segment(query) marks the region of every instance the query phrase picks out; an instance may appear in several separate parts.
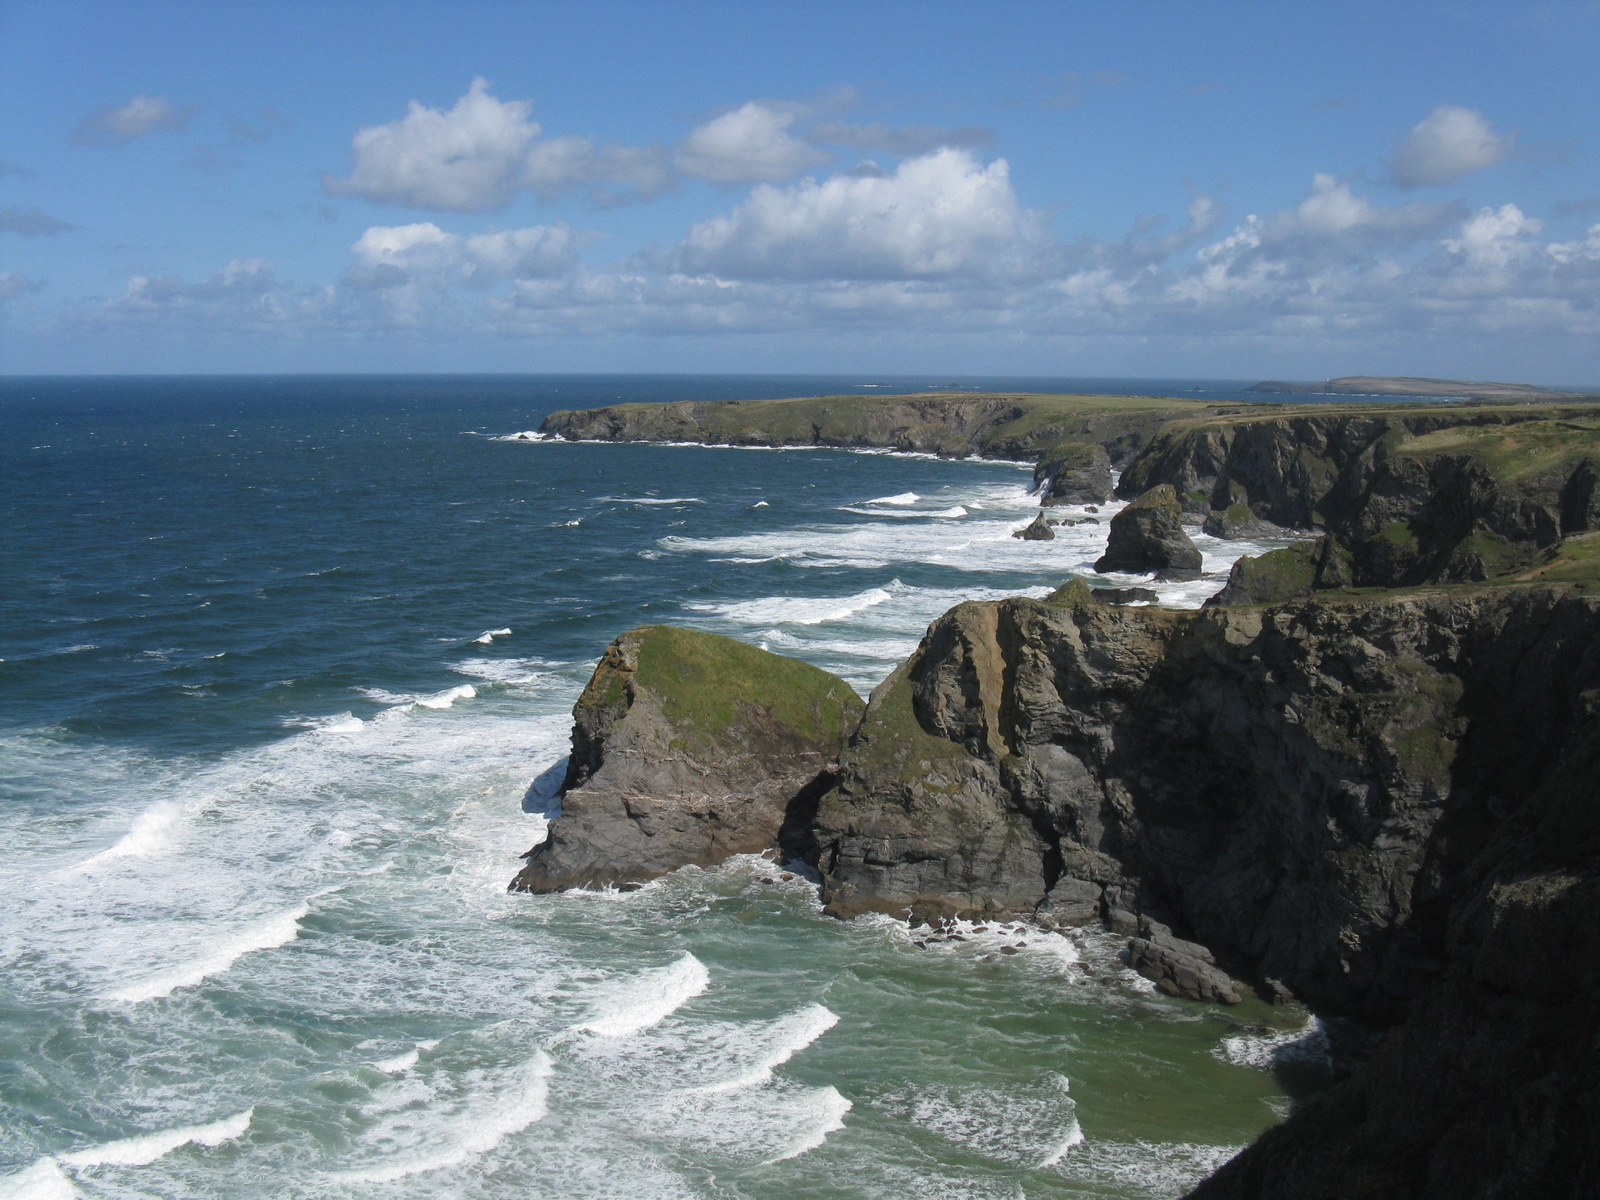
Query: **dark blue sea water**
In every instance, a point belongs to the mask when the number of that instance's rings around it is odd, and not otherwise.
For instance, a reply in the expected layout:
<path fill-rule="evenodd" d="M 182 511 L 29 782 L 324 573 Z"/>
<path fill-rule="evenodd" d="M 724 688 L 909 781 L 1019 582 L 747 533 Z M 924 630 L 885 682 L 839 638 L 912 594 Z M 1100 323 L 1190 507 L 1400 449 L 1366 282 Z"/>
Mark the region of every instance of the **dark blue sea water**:
<path fill-rule="evenodd" d="M 999 958 L 999 930 L 947 951 L 916 950 L 896 924 L 823 919 L 809 887 L 754 859 L 682 874 L 634 893 L 512 898 L 502 890 L 545 822 L 526 795 L 565 753 L 571 705 L 608 640 L 639 622 L 691 623 L 811 659 L 867 691 L 913 648 L 927 622 L 961 599 L 1044 592 L 1089 566 L 1103 547 L 1103 526 L 1080 526 L 1051 544 L 1009 537 L 1032 513 L 1024 466 L 862 453 L 497 441 L 556 409 L 618 402 L 995 386 L 1241 398 L 1240 385 L 1169 381 L 586 377 L 0 380 L 0 825 L 9 851 L 0 872 L 0 1196 L 1096 1196 L 1172 1196 L 1285 1110 L 1284 1081 L 1265 1070 L 1303 1030 L 1240 1031 L 1227 1015 L 1154 997 L 1099 935 L 1025 935 L 1025 953 Z M 1211 579 L 1170 588 L 1169 601 L 1198 604 L 1247 544 L 1201 541 Z"/>

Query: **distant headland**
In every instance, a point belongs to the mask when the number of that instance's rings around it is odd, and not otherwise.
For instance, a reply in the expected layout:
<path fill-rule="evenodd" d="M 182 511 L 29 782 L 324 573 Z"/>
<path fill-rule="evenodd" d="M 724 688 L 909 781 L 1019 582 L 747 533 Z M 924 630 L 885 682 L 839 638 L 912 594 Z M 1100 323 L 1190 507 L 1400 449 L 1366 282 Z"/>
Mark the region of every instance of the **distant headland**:
<path fill-rule="evenodd" d="M 1577 393 L 1525 384 L 1459 380 L 1423 377 L 1348 376 L 1315 383 L 1301 383 L 1272 380 L 1257 383 L 1246 390 L 1251 392 L 1309 394 L 1405 396 L 1460 396 L 1473 399 L 1526 400 L 1546 400 L 1571 397 Z"/>

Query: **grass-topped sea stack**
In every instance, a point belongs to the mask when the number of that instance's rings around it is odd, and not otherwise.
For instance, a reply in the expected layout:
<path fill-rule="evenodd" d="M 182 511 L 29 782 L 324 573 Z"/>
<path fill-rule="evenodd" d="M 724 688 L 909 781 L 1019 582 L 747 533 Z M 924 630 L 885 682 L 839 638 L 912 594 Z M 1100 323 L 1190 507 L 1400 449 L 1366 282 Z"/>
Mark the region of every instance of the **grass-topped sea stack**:
<path fill-rule="evenodd" d="M 816 667 L 721 636 L 678 627 L 642 626 L 618 637 L 606 651 L 574 710 L 573 749 L 563 787 L 563 809 L 512 884 L 513 890 L 542 892 L 647 880 L 686 865 L 711 866 L 733 855 L 777 847 L 787 822 L 798 838 L 807 837 L 817 796 L 832 782 L 831 770 L 864 705 L 847 683 Z"/>

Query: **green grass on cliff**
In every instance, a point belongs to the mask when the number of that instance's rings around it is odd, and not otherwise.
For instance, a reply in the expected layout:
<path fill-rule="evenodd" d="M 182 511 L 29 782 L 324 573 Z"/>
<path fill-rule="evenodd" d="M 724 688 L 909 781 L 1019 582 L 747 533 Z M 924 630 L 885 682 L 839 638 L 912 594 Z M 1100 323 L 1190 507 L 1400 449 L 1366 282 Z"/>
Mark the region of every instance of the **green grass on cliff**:
<path fill-rule="evenodd" d="M 1398 452 L 1424 458 L 1445 455 L 1469 455 L 1484 463 L 1498 480 L 1511 484 L 1567 472 L 1585 457 L 1600 457 L 1600 414 L 1592 414 L 1586 420 L 1566 419 L 1539 420 L 1513 425 L 1453 427 L 1402 440 L 1397 445 Z"/>
<path fill-rule="evenodd" d="M 749 709 L 759 709 L 814 743 L 833 744 L 852 730 L 864 707 L 862 700 L 846 682 L 806 662 L 771 653 L 721 635 L 673 626 L 646 626 L 636 631 L 638 642 L 636 684 L 660 697 L 667 717 L 677 729 L 710 737 L 746 720 Z"/>

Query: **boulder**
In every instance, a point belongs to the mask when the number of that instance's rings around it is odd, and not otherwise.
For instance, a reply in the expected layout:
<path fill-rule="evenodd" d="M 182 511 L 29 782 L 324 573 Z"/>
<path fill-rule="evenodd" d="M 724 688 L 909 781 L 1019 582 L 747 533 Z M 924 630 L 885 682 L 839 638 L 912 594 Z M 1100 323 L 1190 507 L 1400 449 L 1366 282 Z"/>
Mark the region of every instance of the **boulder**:
<path fill-rule="evenodd" d="M 1114 488 L 1111 460 L 1104 446 L 1097 443 L 1066 442 L 1057 444 L 1042 456 L 1035 468 L 1035 483 L 1041 486 L 1041 504 L 1046 506 L 1102 503 L 1112 498 Z"/>
<path fill-rule="evenodd" d="M 1013 537 L 1025 540 L 1055 540 L 1055 533 L 1041 511 L 1028 526 L 1022 529 L 1013 531 Z"/>
<path fill-rule="evenodd" d="M 1067 928 L 1097 923 L 1101 917 L 1102 887 L 1096 883 L 1065 876 L 1058 880 L 1036 912 L 1036 919 L 1047 928 Z"/>
<path fill-rule="evenodd" d="M 1140 495 L 1111 519 L 1107 551 L 1095 564 L 1096 572 L 1157 573 L 1160 578 L 1176 580 L 1200 578 L 1203 558 L 1181 523 L 1182 510 L 1172 485 L 1161 484 Z"/>
<path fill-rule="evenodd" d="M 1227 540 L 1263 538 L 1277 538 L 1293 536 L 1292 532 L 1256 516 L 1248 503 L 1239 502 L 1229 505 L 1226 509 L 1213 510 L 1203 518 L 1202 531 L 1211 536 Z"/>
<path fill-rule="evenodd" d="M 845 682 L 818 668 L 717 635 L 669 626 L 642 626 L 620 636 L 606 651 L 574 710 L 573 748 L 562 790 L 561 812 L 550 824 L 548 840 L 527 852 L 528 863 L 510 885 L 513 891 L 543 892 L 644 881 L 686 865 L 712 866 L 731 855 L 781 847 L 800 855 L 817 798 L 833 781 L 832 769 L 863 708 L 862 701 Z"/>
<path fill-rule="evenodd" d="M 1130 967 L 1154 983 L 1166 994 L 1193 1000 L 1233 1005 L 1241 1002 L 1241 997 L 1226 974 L 1202 959 L 1183 953 L 1172 945 L 1137 937 L 1129 939 L 1128 950 Z"/>

